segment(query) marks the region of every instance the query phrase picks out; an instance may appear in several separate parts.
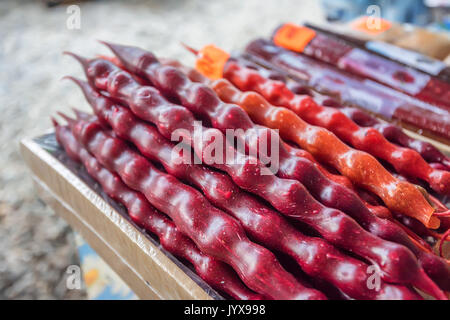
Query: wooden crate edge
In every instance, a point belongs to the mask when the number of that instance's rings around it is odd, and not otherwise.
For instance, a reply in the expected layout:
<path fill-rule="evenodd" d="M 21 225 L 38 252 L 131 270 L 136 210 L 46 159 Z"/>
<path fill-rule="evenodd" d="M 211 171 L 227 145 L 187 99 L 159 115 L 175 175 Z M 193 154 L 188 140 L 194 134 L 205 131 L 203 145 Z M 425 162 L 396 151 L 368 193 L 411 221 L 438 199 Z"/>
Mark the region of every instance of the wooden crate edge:
<path fill-rule="evenodd" d="M 152 286 L 158 293 L 161 298 L 168 299 L 211 299 L 213 298 L 152 243 L 133 226 L 130 222 L 125 219 L 75 175 L 48 152 L 44 150 L 35 142 L 31 139 L 23 139 L 20 144 L 22 156 L 34 175 L 49 190 L 69 207 L 74 212 L 82 212 L 83 223 L 91 226 L 93 231 L 106 227 L 96 222 L 91 211 L 101 213 L 102 221 L 106 221 L 112 225 L 119 236 L 124 240 L 129 239 L 128 246 L 140 249 L 135 255 L 158 269 L 152 270 L 158 272 L 157 276 L 151 277 L 151 273 L 146 271 L 144 267 L 139 265 L 134 267 L 144 279 L 161 277 L 166 283 L 158 284 L 164 288 L 157 289 L 153 283 Z M 133 266 L 133 261 L 120 257 Z M 81 198 L 83 203 L 77 203 Z M 111 235 L 105 241 L 111 240 Z"/>

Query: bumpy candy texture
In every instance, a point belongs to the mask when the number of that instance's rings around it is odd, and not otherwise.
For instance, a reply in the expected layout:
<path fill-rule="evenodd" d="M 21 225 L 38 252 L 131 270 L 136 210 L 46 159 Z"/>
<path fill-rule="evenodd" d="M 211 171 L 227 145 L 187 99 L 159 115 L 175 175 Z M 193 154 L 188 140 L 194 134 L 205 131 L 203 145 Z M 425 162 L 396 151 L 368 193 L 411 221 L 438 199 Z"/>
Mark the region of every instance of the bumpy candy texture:
<path fill-rule="evenodd" d="M 338 68 L 360 76 L 364 78 L 369 78 L 422 100 L 450 110 L 450 84 L 444 81 L 429 76 L 421 72 L 360 49 L 353 47 L 341 40 L 322 33 L 316 33 L 315 37 L 308 44 L 302 52 L 306 55 L 318 60 L 331 64 Z"/>
<path fill-rule="evenodd" d="M 234 269 L 245 284 L 256 292 L 273 299 L 327 299 L 321 292 L 306 287 L 283 269 L 274 255 L 268 250 L 248 240 L 240 224 L 230 216 L 210 204 L 199 191 L 182 183 L 172 176 L 164 173 L 155 168 L 148 160 L 129 147 L 124 141 L 110 136 L 105 133 L 97 122 L 79 120 L 74 126 L 72 130 L 75 136 L 97 159 L 102 165 L 118 174 L 127 186 L 142 193 L 153 206 L 165 213 L 172 219 L 179 230 L 192 239 L 201 251 L 227 263 Z"/>
<path fill-rule="evenodd" d="M 432 293 L 437 288 L 431 289 L 433 285 L 421 270 L 412 254 L 404 247 L 386 242 L 366 232 L 353 220 L 341 212 L 331 209 L 326 209 L 311 197 L 302 185 L 292 180 L 281 180 L 272 175 L 259 175 L 264 168 L 260 162 L 247 160 L 242 164 L 214 164 L 217 168 L 228 172 L 235 182 L 240 186 L 263 197 L 274 205 L 279 211 L 308 223 L 318 230 L 328 240 L 378 263 L 383 271 L 383 277 L 401 283 L 413 282 L 419 287 L 432 286 L 424 289 Z M 150 87 L 141 87 L 128 75 L 107 61 L 96 60 L 91 62 L 83 61 L 89 81 L 99 89 L 107 91 L 114 98 L 127 104 L 139 117 L 156 124 L 160 132 L 168 137 L 173 130 L 182 128 L 192 133 L 194 118 L 187 110 L 176 105 L 169 103 Z M 388 256 L 380 256 L 374 248 L 380 246 L 393 252 L 389 256 L 408 264 L 407 270 L 417 270 L 407 274 L 397 272 L 399 264 L 395 266 L 389 262 Z M 166 79 L 171 78 L 171 86 L 166 85 L 166 94 L 171 88 L 175 90 L 180 81 L 175 78 L 182 74 L 173 68 L 159 66 L 161 71 L 160 79 Z M 150 54 L 146 53 L 144 57 L 137 55 L 133 50 L 123 47 L 127 54 L 136 59 L 136 63 L 141 66 L 154 67 L 151 61 L 156 59 Z M 367 247 L 360 244 L 368 242 L 375 245 Z M 129 63 L 122 59 L 122 63 L 129 69 Z M 332 217 L 333 224 L 324 223 Z M 142 77 L 146 73 L 133 71 Z"/>
<path fill-rule="evenodd" d="M 241 300 L 253 300 L 260 299 L 264 297 L 254 293 L 245 286 L 230 267 L 216 259 L 201 252 L 195 244 L 178 230 L 174 223 L 150 204 L 142 194 L 127 187 L 118 176 L 104 167 L 84 148 L 77 142 L 69 127 L 55 124 L 55 131 L 58 142 L 72 159 L 83 164 L 90 175 L 98 182 L 109 196 L 125 206 L 132 220 L 137 224 L 153 234 L 157 235 L 163 248 L 175 255 L 185 259 L 193 265 L 197 274 L 214 288 L 229 295 L 234 298 Z"/>
<path fill-rule="evenodd" d="M 402 244 L 406 246 L 412 250 L 423 264 L 428 274 L 446 289 L 449 285 L 446 279 L 450 279 L 450 269 L 446 262 L 435 255 L 431 254 L 428 245 L 425 249 L 421 244 L 425 241 L 416 241 L 419 237 L 416 236 L 410 239 L 404 230 L 410 230 L 407 228 L 402 228 L 389 221 L 379 219 L 374 216 L 370 212 L 353 192 L 326 179 L 318 172 L 307 166 L 297 157 L 283 153 L 282 144 L 280 146 L 280 167 L 278 173 L 281 177 L 299 180 L 303 183 L 314 196 L 319 199 L 326 205 L 336 208 L 348 213 L 361 224 L 365 228 L 381 238 Z M 220 128 L 250 128 L 255 126 L 249 118 L 243 115 L 240 117 L 222 117 L 218 120 L 216 115 L 227 115 L 232 108 L 227 104 L 219 102 L 208 108 L 201 108 L 205 112 L 200 115 L 208 117 L 211 122 L 216 124 Z M 227 93 L 236 92 L 232 85 L 223 80 L 219 80 L 211 84 L 211 88 L 215 89 L 219 95 L 226 101 L 231 100 L 225 97 Z M 195 73 L 195 71 L 175 63 L 171 62 L 170 65 L 175 66 L 189 77 Z M 193 77 L 203 83 L 207 83 L 206 79 L 203 79 L 197 75 Z M 431 260 L 435 262 L 432 267 L 428 262 Z M 235 121 L 236 118 L 245 123 L 245 124 Z M 190 88 L 187 84 L 183 88 Z"/>
<path fill-rule="evenodd" d="M 333 96 L 344 102 L 355 104 L 360 107 L 379 114 L 384 117 L 396 119 L 420 129 L 422 129 L 450 140 L 450 115 L 449 111 L 426 103 L 379 84 L 373 81 L 361 78 L 355 75 L 346 74 L 338 70 L 332 70 L 327 66 L 310 58 L 274 45 L 271 41 L 259 39 L 248 44 L 246 51 L 258 62 L 276 67 L 288 72 L 290 76 L 303 81 L 320 92 Z"/>
<path fill-rule="evenodd" d="M 414 150 L 397 146 L 391 143 L 376 129 L 369 127 L 361 127 L 337 109 L 317 104 L 309 95 L 295 95 L 283 82 L 265 78 L 255 70 L 244 67 L 235 61 L 230 61 L 225 65 L 224 76 L 243 90 L 250 90 L 258 92 L 274 105 L 288 107 L 304 120 L 311 124 L 323 127 L 334 133 L 345 142 L 360 150 L 367 152 L 390 163 L 398 172 L 412 177 L 416 177 L 428 182 L 432 188 L 441 193 L 446 195 L 450 194 L 450 172 L 433 168 Z"/>
<path fill-rule="evenodd" d="M 348 147 L 327 130 L 307 124 L 292 111 L 271 105 L 264 97 L 274 104 L 287 106 L 295 110 L 317 106 L 330 123 L 319 123 L 339 131 L 341 138 L 361 149 L 369 149 L 368 131 L 386 150 L 376 156 L 389 161 L 399 160 L 397 171 L 425 180 L 437 190 L 446 193 L 447 173 L 446 160 L 425 145 L 420 146 L 404 138 L 395 127 L 383 127 L 367 115 L 333 105 L 329 107 L 320 106 L 309 97 L 294 94 L 285 80 L 265 77 L 264 71 L 247 67 L 238 60 L 228 59 L 223 65 L 223 75 L 234 83 L 223 79 L 212 82 L 195 71 L 172 60 L 159 60 L 150 52 L 134 47 L 106 44 L 116 54 L 114 58 L 88 60 L 72 54 L 83 66 L 88 82 L 72 78 L 80 87 L 94 111 L 94 116 L 77 111 L 77 121 L 64 116 L 70 126 L 55 125 L 57 138 L 69 156 L 83 164 L 90 175 L 100 183 L 107 194 L 124 205 L 135 222 L 158 236 L 162 245 L 169 251 L 191 263 L 199 276 L 217 290 L 237 299 L 324 299 L 335 294 L 335 287 L 344 298 L 363 299 L 420 299 L 413 286 L 439 299 L 447 299 L 443 291 L 450 291 L 450 270 L 447 261 L 431 253 L 430 247 L 407 227 L 396 223 L 390 211 L 371 200 L 372 195 L 359 189 L 363 187 L 378 195 L 397 217 L 400 212 L 418 219 L 427 226 L 438 227 L 440 220 L 424 194 L 398 174 L 391 175 L 371 156 Z M 275 140 L 279 142 L 279 164 L 273 173 L 262 155 L 258 154 L 259 143 Z M 286 261 L 269 250 L 289 255 L 311 283 L 284 270 Z M 217 163 L 209 151 L 217 139 L 225 142 L 219 151 L 238 161 Z M 244 150 L 235 147 L 225 135 L 228 129 L 242 129 L 236 140 L 245 146 Z M 370 266 L 367 261 L 375 265 L 381 280 L 376 291 L 370 285 Z M 398 144 L 413 145 L 429 156 L 426 163 L 417 152 L 391 144 L 395 139 Z M 283 216 L 302 222 L 322 238 L 303 234 L 304 227 L 295 225 Z M 184 142 L 182 150 L 173 141 Z M 334 166 L 342 175 L 329 171 Z M 339 113 L 339 127 L 333 117 Z M 348 117 L 340 111 L 354 112 Z M 197 119 L 203 119 L 207 126 L 198 123 Z M 260 92 L 242 92 L 237 88 Z M 317 159 L 330 166 L 325 168 Z"/>
<path fill-rule="evenodd" d="M 244 55 L 234 59 L 240 64 L 256 70 L 266 78 L 284 82 L 292 92 L 299 95 L 306 94 L 312 97 L 318 102 L 325 106 L 330 107 L 337 108 L 348 117 L 361 127 L 372 127 L 379 131 L 387 140 L 404 147 L 407 147 L 416 151 L 428 162 L 432 165 L 442 164 L 438 168 L 445 170 L 450 170 L 450 158 L 442 153 L 434 146 L 430 143 L 420 140 L 415 139 L 409 136 L 399 127 L 392 123 L 384 123 L 375 117 L 364 111 L 355 107 L 343 105 L 336 100 L 324 95 L 322 95 L 308 88 L 303 83 L 290 79 L 286 73 L 279 70 L 275 70 L 267 69 L 262 66 L 248 60 Z"/>
<path fill-rule="evenodd" d="M 134 116 L 131 111 L 98 94 L 87 83 L 75 80 L 81 87 L 86 97 L 101 121 L 108 123 L 119 136 L 132 142 L 147 158 L 161 163 L 167 172 L 182 180 L 187 181 L 198 187 L 213 204 L 232 215 L 240 221 L 247 233 L 267 247 L 281 251 L 293 257 L 307 274 L 330 282 L 351 298 L 360 299 L 407 299 L 415 297 L 408 289 L 382 283 L 379 291 L 369 289 L 367 285 L 369 276 L 367 272 L 369 266 L 357 260 L 344 255 L 322 239 L 308 237 L 300 233 L 276 212 L 256 198 L 238 188 L 227 175 L 209 169 L 199 164 L 185 164 L 180 154 L 176 152 L 175 145 L 164 138 L 155 128 Z"/>

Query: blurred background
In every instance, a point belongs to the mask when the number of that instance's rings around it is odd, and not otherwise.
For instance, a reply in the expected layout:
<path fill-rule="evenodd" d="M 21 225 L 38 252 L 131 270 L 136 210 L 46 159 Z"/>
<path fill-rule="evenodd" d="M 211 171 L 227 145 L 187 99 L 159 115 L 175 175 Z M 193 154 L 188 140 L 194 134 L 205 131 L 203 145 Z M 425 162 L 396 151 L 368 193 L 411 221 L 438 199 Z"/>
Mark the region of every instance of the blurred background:
<path fill-rule="evenodd" d="M 19 141 L 25 137 L 34 137 L 45 132 L 51 127 L 50 118 L 57 110 L 70 113 L 71 107 L 89 110 L 79 91 L 73 84 L 59 80 L 67 74 L 82 77 L 82 73 L 77 63 L 61 53 L 68 50 L 87 56 L 109 52 L 95 40 L 101 39 L 144 47 L 161 56 L 179 59 L 191 65 L 194 58 L 179 45 L 181 41 L 198 48 L 211 42 L 229 51 L 236 49 L 258 36 L 268 36 L 273 29 L 282 22 L 303 22 L 346 21 L 365 13 L 369 4 L 376 4 L 387 9 L 382 11 L 383 16 L 391 20 L 422 25 L 432 25 L 436 28 L 448 28 L 448 1 L 411 1 L 279 0 L 272 1 L 250 0 L 221 0 L 85 1 L 15 1 L 1 0 L 0 5 L 0 264 L 0 299 L 63 299 L 86 298 L 84 290 L 68 290 L 65 283 L 67 266 L 79 263 L 73 234 L 67 224 L 50 210 L 34 193 L 31 179 L 19 153 Z M 80 11 L 80 27 L 71 28 L 70 17 L 74 12 L 69 5 L 78 4 Z"/>

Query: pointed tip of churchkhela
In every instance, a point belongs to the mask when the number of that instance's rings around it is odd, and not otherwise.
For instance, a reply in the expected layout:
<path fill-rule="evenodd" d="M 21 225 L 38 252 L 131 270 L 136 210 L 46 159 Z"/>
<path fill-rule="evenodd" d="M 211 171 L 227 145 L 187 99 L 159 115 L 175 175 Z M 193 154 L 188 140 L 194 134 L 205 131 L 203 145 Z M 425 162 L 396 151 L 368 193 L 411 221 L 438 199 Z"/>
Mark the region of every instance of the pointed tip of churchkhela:
<path fill-rule="evenodd" d="M 71 127 L 75 124 L 76 120 L 72 118 L 71 118 L 65 114 L 61 112 L 57 112 L 58 115 L 64 119 L 67 123 L 69 127 Z"/>
<path fill-rule="evenodd" d="M 79 55 L 69 51 L 64 51 L 63 53 L 64 55 L 68 55 L 76 59 L 83 67 L 83 68 L 87 68 L 89 61 L 88 59 Z"/>
<path fill-rule="evenodd" d="M 59 127 L 60 124 L 58 122 L 52 115 L 51 117 L 51 121 L 53 125 L 55 128 Z"/>
<path fill-rule="evenodd" d="M 134 47 L 122 45 L 114 43 L 101 40 L 98 40 L 100 43 L 106 46 L 120 59 L 124 58 L 126 51 L 131 48 L 135 48 Z"/>
<path fill-rule="evenodd" d="M 83 81 L 75 77 L 71 76 L 65 76 L 60 79 L 62 80 L 70 80 L 75 83 L 79 86 L 81 87 L 81 81 Z"/>
<path fill-rule="evenodd" d="M 97 96 L 97 92 L 88 82 L 72 76 L 66 76 L 62 79 L 67 79 L 73 81 L 82 91 L 86 99 L 91 105 L 94 103 L 95 99 Z"/>
<path fill-rule="evenodd" d="M 98 42 L 108 47 L 110 47 L 110 46 L 115 44 L 112 43 L 104 40 L 98 39 L 97 40 Z"/>
<path fill-rule="evenodd" d="M 446 216 L 450 215 L 450 209 L 449 209 L 438 199 L 430 194 L 428 194 L 428 199 L 431 204 L 436 211 L 434 214 L 436 216 Z"/>
<path fill-rule="evenodd" d="M 62 78 L 65 79 L 67 79 L 72 81 L 79 86 L 85 95 L 92 90 L 93 90 L 89 83 L 85 81 L 75 77 L 71 76 L 66 76 Z"/>
<path fill-rule="evenodd" d="M 150 52 L 138 47 L 132 46 L 121 45 L 114 43 L 103 41 L 99 41 L 103 44 L 106 45 L 120 62 L 119 66 L 120 64 L 127 70 L 140 76 L 144 77 L 142 67 L 143 69 L 142 62 L 157 61 L 157 60 L 153 53 Z"/>
<path fill-rule="evenodd" d="M 414 283 L 412 283 L 413 286 L 426 293 L 438 300 L 448 300 L 447 296 L 429 277 L 424 271 L 423 269 L 419 269 L 418 274 Z"/>
<path fill-rule="evenodd" d="M 101 40 L 98 40 L 99 42 L 109 48 L 111 51 L 122 64 L 126 67 L 128 66 L 127 61 L 128 60 L 129 60 L 129 49 L 133 48 L 135 49 L 139 49 L 134 47 L 121 45 L 114 43 Z"/>
<path fill-rule="evenodd" d="M 93 116 L 93 115 L 86 112 L 80 110 L 76 108 L 72 108 L 72 111 L 75 113 L 77 121 L 78 120 L 88 120 L 92 118 Z"/>
<path fill-rule="evenodd" d="M 183 47 L 190 52 L 196 56 L 198 56 L 199 52 L 199 50 L 195 49 L 188 45 L 183 42 L 180 42 Z"/>

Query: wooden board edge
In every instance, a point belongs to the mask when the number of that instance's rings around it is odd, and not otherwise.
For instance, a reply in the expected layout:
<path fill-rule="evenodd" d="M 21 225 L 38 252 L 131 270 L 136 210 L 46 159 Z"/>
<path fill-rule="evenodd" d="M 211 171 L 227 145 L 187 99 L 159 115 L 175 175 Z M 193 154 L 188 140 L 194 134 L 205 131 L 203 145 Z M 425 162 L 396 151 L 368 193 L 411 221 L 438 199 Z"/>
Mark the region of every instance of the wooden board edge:
<path fill-rule="evenodd" d="M 46 185 L 35 176 L 33 179 L 38 196 L 56 212 L 69 223 L 72 228 L 81 234 L 81 235 L 96 252 L 100 252 L 102 258 L 130 288 L 132 287 L 135 294 L 141 299 L 162 299 L 158 292 L 142 279 L 142 277 L 109 245 L 100 238 L 97 233 L 93 231 L 91 226 L 87 225 L 72 208 L 70 208 L 59 200 L 54 195 L 52 191 L 48 189 Z"/>
<path fill-rule="evenodd" d="M 49 190 L 67 207 L 73 212 L 77 212 L 85 225 L 89 225 L 99 238 L 100 233 L 104 243 L 108 243 L 115 248 L 122 259 L 128 262 L 146 283 L 152 283 L 152 287 L 157 291 L 160 297 L 166 299 L 211 299 L 213 298 L 193 280 L 158 248 L 128 221 L 124 218 L 60 162 L 31 139 L 23 139 L 20 145 L 23 158 L 37 179 Z M 142 262 L 136 265 L 136 261 Z M 134 290 L 133 285 L 129 287 Z M 93 243 L 88 243 L 94 247 Z M 99 255 L 103 257 L 100 251 Z"/>
<path fill-rule="evenodd" d="M 431 138 L 424 136 L 405 128 L 401 128 L 406 134 L 415 139 L 427 142 L 433 145 L 437 148 L 442 152 L 448 156 L 450 156 L 450 146 L 442 142 L 440 142 Z"/>

